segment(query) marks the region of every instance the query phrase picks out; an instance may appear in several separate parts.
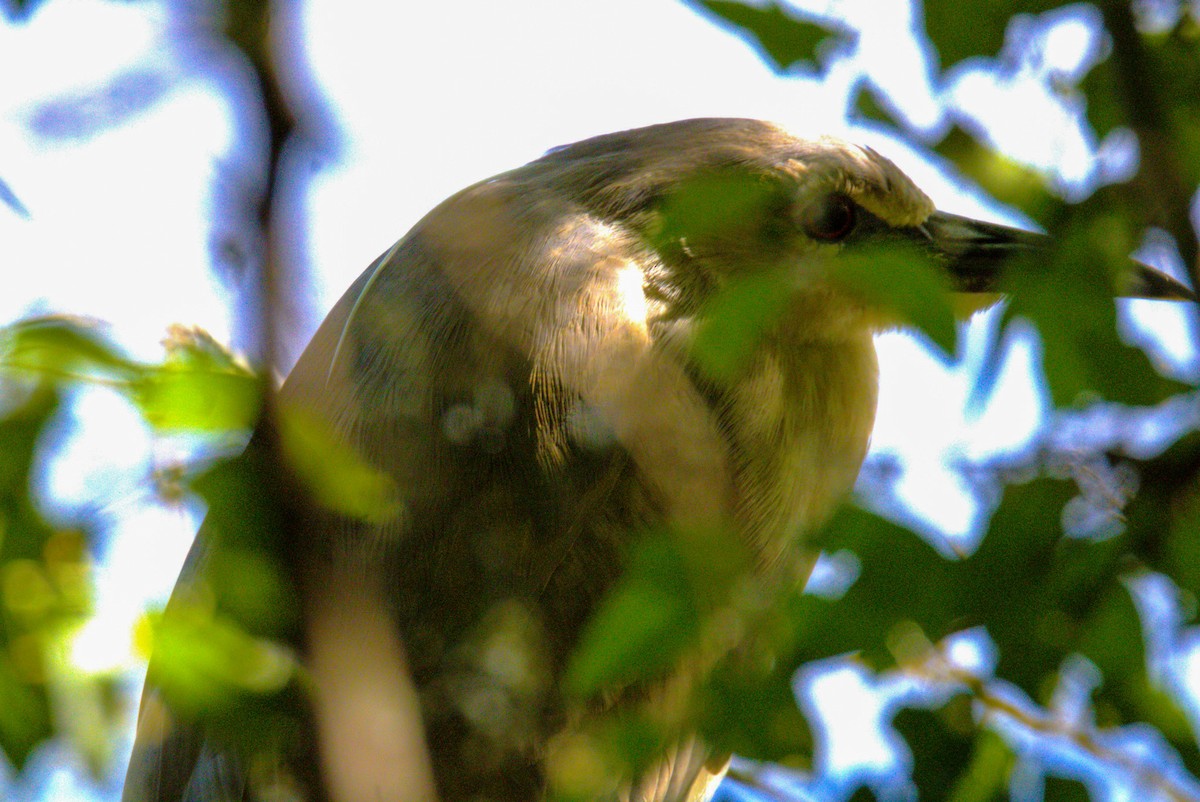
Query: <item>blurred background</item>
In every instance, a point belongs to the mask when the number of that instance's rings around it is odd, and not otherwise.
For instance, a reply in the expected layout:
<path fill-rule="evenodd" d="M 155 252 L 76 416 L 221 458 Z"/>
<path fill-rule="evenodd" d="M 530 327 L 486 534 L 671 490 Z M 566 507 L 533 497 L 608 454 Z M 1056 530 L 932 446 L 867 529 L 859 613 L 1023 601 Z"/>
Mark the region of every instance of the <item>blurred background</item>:
<path fill-rule="evenodd" d="M 1172 99 L 1196 87 L 1200 3 L 1166 0 L 1100 8 L 1091 4 L 818 0 L 754 4 L 636 0 L 596 2 L 414 3 L 314 0 L 272 3 L 270 36 L 248 35 L 260 6 L 195 0 L 0 0 L 0 324 L 58 312 L 85 319 L 134 361 L 161 363 L 170 326 L 197 327 L 254 363 L 271 340 L 274 372 L 284 376 L 327 310 L 361 271 L 439 201 L 466 185 L 537 157 L 549 148 L 600 133 L 688 117 L 733 116 L 775 120 L 802 135 L 832 135 L 871 146 L 896 162 L 946 211 L 1037 229 L 1045 198 L 1077 204 L 1137 177 L 1148 147 L 1130 122 L 1089 92 L 1111 91 L 1111 81 L 1088 83 L 1114 61 L 1111 19 L 1124 14 L 1149 46 L 1173 36 L 1183 42 L 1166 101 L 1173 121 L 1189 113 Z M 0 702 L 0 798 L 25 800 L 112 800 L 119 797 L 145 665 L 145 612 L 165 603 L 205 506 L 173 481 L 181 466 L 238 440 L 158 431 L 119 388 L 96 378 L 68 386 L 44 429 L 0 431 L 31 454 L 29 513 L 47 524 L 43 553 L 72 553 L 83 600 L 51 647 L 57 667 L 45 693 L 50 717 L 30 734 L 19 705 Z M 880 413 L 859 488 L 866 505 L 925 537 L 942 555 L 969 554 L 978 546 L 1011 474 L 1049 454 L 1100 454 L 1066 461 L 1083 499 L 1061 515 L 1068 534 L 1103 539 L 1121 531 L 1121 519 L 1088 502 L 1083 474 L 1099 495 L 1133 495 L 1138 480 L 1103 454 L 1114 450 L 1149 461 L 1197 425 L 1194 397 L 1179 394 L 1152 408 L 1060 404 L 1043 377 L 1044 355 L 1036 327 L 998 308 L 972 318 L 949 355 L 909 331 L 880 335 Z M 1090 694 L 1102 681 L 1093 662 L 1072 652 L 1056 669 L 1056 682 L 1035 699 L 997 681 L 974 698 L 976 724 L 1003 741 L 1003 783 L 952 784 L 957 799 L 1126 798 L 1200 799 L 1178 744 L 1193 739 L 1200 665 L 1190 597 L 1161 573 L 1147 572 L 1127 582 L 1141 619 L 1125 649 L 1183 713 L 1182 737 L 1130 721 L 1098 731 Z M 902 708 L 937 709 L 951 691 L 903 669 L 876 672 L 853 660 L 809 662 L 796 677 L 795 695 L 814 730 L 813 762 L 803 769 L 743 773 L 721 790 L 729 798 L 938 798 L 915 769 L 922 749 L 895 720 Z M 1193 385 L 1200 377 L 1193 305 L 1120 301 L 1115 326 L 1167 377 Z M 1188 282 L 1187 246 L 1170 227 L 1136 226 L 1131 246 L 1143 260 Z M 998 662 L 996 634 L 967 628 L 945 643 L 944 653 L 987 680 Z M 43 575 L 6 565 L 2 586 L 10 623 L 32 604 Z M 855 579 L 855 555 L 838 551 L 821 563 L 813 590 L 836 597 Z M 259 315 L 264 243 L 269 243 L 285 303 L 266 332 Z M 247 41 L 268 48 L 282 96 L 266 102 Z M 1183 178 L 1193 227 L 1200 216 L 1192 178 Z M 17 686 L 21 672 L 4 666 L 0 694 Z M 14 391 L 0 382 L 0 413 L 12 410 Z M 975 741 L 973 771 L 987 772 L 987 753 Z M 19 670 L 20 647 L 9 626 L 9 649 Z M 1181 139 L 1197 156 L 1194 124 Z M 269 226 L 260 213 L 270 181 Z M 281 98 L 293 117 L 281 128 Z"/>

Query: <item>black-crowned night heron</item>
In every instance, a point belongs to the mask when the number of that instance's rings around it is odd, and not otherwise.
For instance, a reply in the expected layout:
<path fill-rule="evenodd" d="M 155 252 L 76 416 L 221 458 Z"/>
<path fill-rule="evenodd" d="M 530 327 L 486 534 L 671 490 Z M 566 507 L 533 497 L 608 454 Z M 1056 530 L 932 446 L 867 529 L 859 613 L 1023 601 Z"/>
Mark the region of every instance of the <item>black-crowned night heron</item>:
<path fill-rule="evenodd" d="M 557 149 L 528 165 L 474 185 L 443 202 L 361 276 L 330 313 L 282 389 L 282 400 L 305 406 L 400 488 L 403 512 L 385 523 L 366 524 L 330 515 L 312 526 L 310 576 L 295 576 L 306 621 L 301 646 L 312 680 L 315 737 L 329 799 L 394 800 L 427 795 L 434 784 L 441 799 L 540 799 L 546 792 L 546 756 L 595 706 L 568 701 L 560 688 L 564 668 L 589 616 L 622 575 L 632 540 L 653 529 L 734 531 L 760 573 L 776 571 L 800 553 L 802 534 L 822 521 L 851 488 L 866 452 L 876 408 L 877 366 L 872 333 L 892 321 L 828 280 L 821 267 L 859 248 L 902 240 L 931 254 L 961 291 L 988 292 L 1004 257 L 1035 246 L 1038 236 L 941 213 L 901 170 L 872 150 L 829 139 L 800 140 L 771 124 L 749 120 L 699 119 L 611 134 Z M 155 691 L 153 663 L 126 800 L 320 798 L 280 766 L 255 766 L 171 711 Z M 782 303 L 734 366 L 712 371 L 695 348 L 711 301 L 737 282 L 766 273 L 782 276 Z M 686 739 L 644 778 L 613 778 L 612 797 L 668 799 L 702 796 L 725 761 Z M 1160 275 L 1141 268 L 1133 294 L 1165 297 L 1187 292 Z M 180 587 L 200 581 L 207 542 L 202 532 Z"/>

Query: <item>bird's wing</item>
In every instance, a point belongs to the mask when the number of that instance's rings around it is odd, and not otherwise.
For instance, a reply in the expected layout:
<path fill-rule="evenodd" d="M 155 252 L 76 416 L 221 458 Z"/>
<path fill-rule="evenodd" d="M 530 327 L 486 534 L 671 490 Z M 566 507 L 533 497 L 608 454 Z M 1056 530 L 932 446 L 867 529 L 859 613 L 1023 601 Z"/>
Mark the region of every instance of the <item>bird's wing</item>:
<path fill-rule="evenodd" d="M 716 754 L 695 737 L 691 737 L 671 747 L 661 761 L 647 772 L 627 793 L 622 793 L 622 802 L 706 802 L 712 797 L 728 768 L 730 760 L 728 755 Z"/>
<path fill-rule="evenodd" d="M 655 346 L 642 285 L 645 254 L 637 237 L 523 180 L 520 171 L 464 191 L 441 206 L 359 277 L 325 320 L 280 392 L 281 404 L 305 406 L 399 488 L 404 512 L 385 523 L 366 524 L 328 516 L 285 548 L 308 556 L 277 555 L 300 592 L 306 624 L 300 639 L 315 687 L 314 715 L 302 759 L 312 765 L 319 732 L 324 779 L 350 799 L 363 784 L 389 798 L 402 792 L 403 772 L 370 773 L 396 761 L 366 758 L 412 750 L 411 709 L 419 691 L 427 743 L 442 799 L 465 798 L 483 789 L 514 798 L 534 798 L 543 781 L 537 758 L 545 741 L 564 721 L 556 680 L 590 612 L 620 574 L 631 534 L 665 516 L 683 525 L 721 520 L 730 502 L 730 473 L 718 421 L 676 357 Z M 125 802 L 245 797 L 254 778 L 200 726 L 166 715 L 152 661 L 139 734 L 125 790 Z M 414 679 L 418 692 L 393 694 L 394 708 L 367 710 L 363 728 L 346 727 L 346 643 L 399 664 L 375 673 L 380 688 Z M 710 774 L 698 746 L 674 758 L 658 779 L 657 800 Z M 528 649 L 529 676 L 497 675 L 485 658 L 498 637 Z M 175 595 L 196 584 L 216 543 L 207 523 L 197 538 Z M 338 587 L 366 589 L 354 598 L 370 616 L 340 616 Z M 475 711 L 479 698 L 508 705 L 508 725 Z M 360 621 L 394 621 L 401 638 L 385 627 L 358 627 Z M 301 784 L 310 765 L 299 767 L 289 781 Z M 599 420 L 598 432 L 580 426 L 581 419 Z M 375 750 L 363 745 L 377 734 L 384 744 Z"/>
<path fill-rule="evenodd" d="M 136 743 L 127 772 L 122 798 L 123 802 L 204 802 L 211 800 L 243 800 L 245 792 L 245 780 L 233 754 L 213 749 L 204 739 L 201 731 L 194 727 L 174 721 L 162 698 L 151 688 L 144 693 L 139 713 Z"/>

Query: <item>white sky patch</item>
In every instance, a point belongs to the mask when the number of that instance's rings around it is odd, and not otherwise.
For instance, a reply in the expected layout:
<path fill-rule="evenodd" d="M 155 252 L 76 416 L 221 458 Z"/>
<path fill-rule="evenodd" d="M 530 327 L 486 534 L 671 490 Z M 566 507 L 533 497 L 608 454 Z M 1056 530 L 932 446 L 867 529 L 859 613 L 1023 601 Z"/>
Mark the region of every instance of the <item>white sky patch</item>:
<path fill-rule="evenodd" d="M 835 659 L 802 667 L 796 681 L 797 700 L 810 720 L 822 722 L 814 731 L 816 740 L 815 769 L 816 779 L 811 789 L 819 792 L 816 798 L 842 798 L 836 789 L 853 789 L 859 782 L 877 786 L 893 786 L 904 781 L 907 770 L 901 757 L 906 751 L 901 740 L 889 724 L 893 711 L 879 684 L 864 667 L 851 661 Z"/>
<path fill-rule="evenodd" d="M 974 134 L 981 135 L 1005 153 L 1016 154 L 1026 164 L 1052 177 L 1057 188 L 1075 201 L 1084 198 L 1097 186 L 1097 176 L 1104 172 L 1096 160 L 1097 142 L 1085 119 L 1083 98 L 1073 86 L 1099 57 L 1099 15 L 1094 8 L 1079 3 L 1036 18 L 1022 15 L 1008 29 L 1004 50 L 996 59 L 970 58 L 951 68 L 945 76 L 946 96 Z M 1013 109 L 1020 109 L 1019 117 L 1014 121 Z"/>
<path fill-rule="evenodd" d="M 5 177 L 30 213 L 28 220 L 0 212 L 0 230 L 9 263 L 19 264 L 29 283 L 0 303 L 0 311 L 10 318 L 24 312 L 71 311 L 104 320 L 117 340 L 141 359 L 161 359 L 160 342 L 171 322 L 199 323 L 219 340 L 228 341 L 232 330 L 227 296 L 210 273 L 210 243 L 206 224 L 212 191 L 213 164 L 230 144 L 231 131 L 224 102 L 202 85 L 179 88 L 147 114 L 137 116 L 128 124 L 79 141 L 26 144 L 24 169 Z"/>
<path fill-rule="evenodd" d="M 1029 379 L 1032 365 L 1029 345 L 1016 341 L 1010 347 L 994 391 L 979 411 L 972 410 L 967 402 L 978 374 L 983 320 L 980 331 L 967 333 L 968 342 L 958 365 L 948 364 L 910 336 L 897 332 L 879 335 L 875 340 L 880 359 L 880 401 L 871 447 L 872 454 L 895 454 L 903 457 L 894 491 L 919 519 L 956 542 L 979 532 L 984 517 L 988 512 L 966 485 L 960 468 L 1024 448 L 1040 429 L 1046 409 L 1040 386 Z"/>
<path fill-rule="evenodd" d="M 159 7 L 108 2 L 104 0 L 60 0 L 41 5 L 25 26 L 0 23 L 0 75 L 19 76 L 20 80 L 6 80 L 0 94 L 0 110 L 8 111 L 13 108 L 77 90 L 83 86 L 101 84 L 114 74 L 138 65 L 157 44 L 163 16 Z"/>
<path fill-rule="evenodd" d="M 68 418 L 54 433 L 54 448 L 45 464 L 41 484 L 47 496 L 63 508 L 77 509 L 111 501 L 135 491 L 149 474 L 150 464 L 151 433 L 140 414 L 115 390 L 99 387 L 84 387 L 74 392 Z M 105 420 L 104 428 L 88 424 L 96 420 Z M 120 442 L 121 448 L 112 447 Z"/>
<path fill-rule="evenodd" d="M 983 627 L 977 627 L 958 632 L 946 638 L 942 646 L 947 658 L 957 667 L 982 678 L 990 677 L 995 670 L 999 657 L 997 650 Z"/>

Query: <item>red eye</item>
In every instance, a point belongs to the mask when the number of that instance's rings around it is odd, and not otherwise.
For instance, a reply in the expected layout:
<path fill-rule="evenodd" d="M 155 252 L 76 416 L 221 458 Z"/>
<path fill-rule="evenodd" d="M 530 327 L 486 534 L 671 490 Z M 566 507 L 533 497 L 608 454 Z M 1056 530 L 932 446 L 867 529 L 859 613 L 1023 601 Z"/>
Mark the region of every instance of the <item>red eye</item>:
<path fill-rule="evenodd" d="M 851 200 L 842 194 L 830 194 L 810 204 L 802 213 L 801 221 L 805 231 L 812 239 L 824 242 L 834 242 L 842 240 L 851 233 L 855 226 L 856 220 L 855 206 Z"/>

